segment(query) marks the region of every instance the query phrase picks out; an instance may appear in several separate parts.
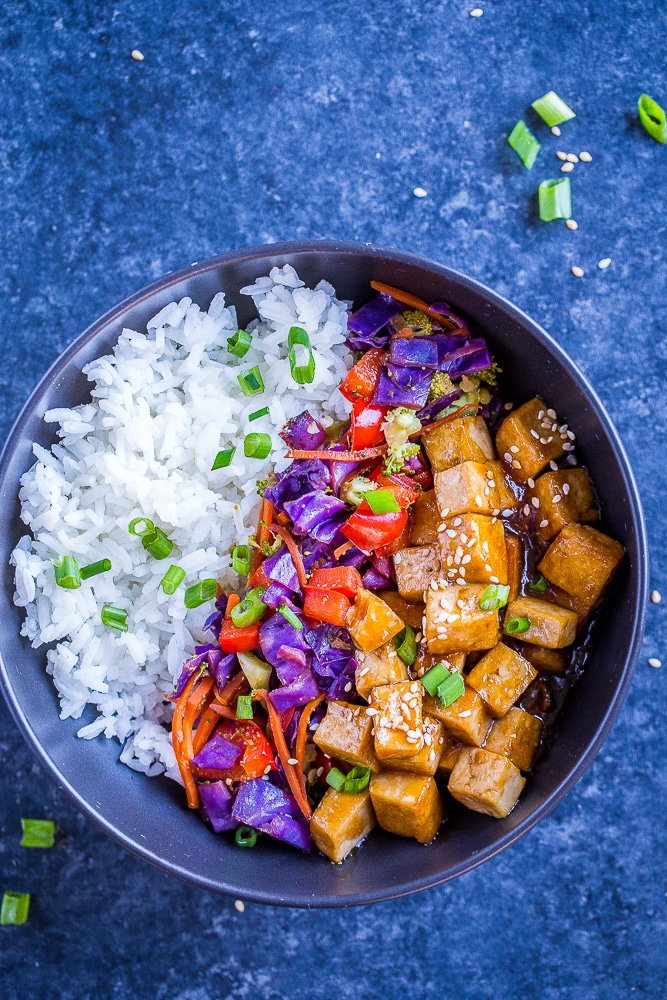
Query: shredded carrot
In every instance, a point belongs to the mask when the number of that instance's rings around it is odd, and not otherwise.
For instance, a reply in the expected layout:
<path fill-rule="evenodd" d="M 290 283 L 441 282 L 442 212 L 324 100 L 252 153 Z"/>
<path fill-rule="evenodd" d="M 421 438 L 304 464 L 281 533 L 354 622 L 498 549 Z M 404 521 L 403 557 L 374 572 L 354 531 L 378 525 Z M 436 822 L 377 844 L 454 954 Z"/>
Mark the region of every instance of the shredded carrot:
<path fill-rule="evenodd" d="M 196 784 L 190 768 L 190 759 L 187 755 L 187 739 L 185 727 L 185 714 L 189 700 L 195 686 L 199 680 L 199 673 L 194 673 L 187 683 L 176 704 L 172 725 L 172 744 L 179 769 L 185 788 L 189 808 L 199 808 L 199 796 Z"/>
<path fill-rule="evenodd" d="M 271 701 L 266 690 L 256 690 L 253 694 L 253 700 L 260 700 L 264 701 L 271 725 L 271 729 L 277 752 L 294 798 L 306 819 L 310 820 L 312 816 L 312 810 L 308 802 L 303 774 L 298 765 L 290 764 L 290 755 L 280 723 L 280 715 Z"/>
<path fill-rule="evenodd" d="M 225 686 L 216 696 L 216 701 L 227 706 L 231 705 L 243 688 L 247 680 L 243 671 L 238 671 L 228 682 Z"/>
<path fill-rule="evenodd" d="M 216 703 L 212 703 L 201 716 L 194 735 L 193 742 L 193 755 L 196 757 L 199 752 L 205 746 L 213 732 L 219 720 L 220 716 L 215 707 Z"/>
<path fill-rule="evenodd" d="M 236 720 L 236 713 L 234 709 L 215 700 L 211 705 L 208 711 L 212 712 L 219 716 L 232 720 Z"/>
<path fill-rule="evenodd" d="M 355 546 L 351 541 L 347 541 L 334 550 L 333 554 L 335 559 L 337 560 L 349 550 Z"/>
<path fill-rule="evenodd" d="M 273 506 L 269 500 L 263 498 L 256 534 L 257 548 L 253 552 L 249 575 L 252 575 L 256 570 L 261 562 L 263 557 L 262 548 L 264 542 L 268 542 L 270 538 L 269 530 L 273 520 L 274 510 Z"/>
<path fill-rule="evenodd" d="M 351 462 L 362 461 L 380 457 L 386 453 L 389 445 L 386 444 L 372 447 L 357 451 L 311 450 L 288 449 L 287 454 L 289 458 L 296 459 L 321 459 L 324 461 L 336 461 Z"/>
<path fill-rule="evenodd" d="M 422 427 L 420 430 L 410 436 L 410 440 L 420 437 L 421 435 L 462 416 L 471 415 L 479 409 L 479 404 L 471 403 L 460 408 L 454 412 L 442 418 Z"/>
<path fill-rule="evenodd" d="M 295 566 L 299 583 L 303 589 L 307 584 L 307 576 L 301 555 L 295 542 L 290 533 L 285 527 L 276 524 L 272 524 L 270 530 L 281 538 L 285 543 L 291 556 Z"/>
<path fill-rule="evenodd" d="M 288 526 L 290 524 L 290 520 L 289 516 L 285 513 L 281 512 L 274 512 L 275 516 L 275 520 L 280 524 L 284 526 Z"/>
<path fill-rule="evenodd" d="M 417 310 L 425 313 L 434 319 L 438 321 L 439 325 L 448 329 L 455 335 L 468 336 L 468 332 L 457 327 L 453 322 L 434 310 L 423 300 L 409 293 L 383 283 L 375 281 L 371 281 L 371 287 L 378 292 L 382 292 L 392 297 L 403 304 Z"/>
<path fill-rule="evenodd" d="M 212 698 L 211 691 L 215 682 L 212 677 L 203 677 L 194 688 L 186 704 L 184 715 L 184 752 L 190 761 L 194 755 L 193 748 L 193 728 L 196 721 L 208 705 Z"/>
<path fill-rule="evenodd" d="M 400 339 L 410 339 L 414 337 L 414 332 L 412 328 L 408 326 L 402 328 L 395 332 L 393 336 Z"/>
<path fill-rule="evenodd" d="M 304 708 L 298 723 L 295 750 L 295 756 L 298 761 L 302 774 L 305 766 L 305 755 L 307 735 L 307 728 L 312 712 L 321 702 L 325 696 L 323 692 L 316 698 L 307 703 Z"/>
<path fill-rule="evenodd" d="M 225 612 L 224 619 L 227 621 L 231 620 L 231 612 L 234 607 L 240 603 L 240 598 L 237 594 L 232 592 L 228 596 L 227 606 Z"/>

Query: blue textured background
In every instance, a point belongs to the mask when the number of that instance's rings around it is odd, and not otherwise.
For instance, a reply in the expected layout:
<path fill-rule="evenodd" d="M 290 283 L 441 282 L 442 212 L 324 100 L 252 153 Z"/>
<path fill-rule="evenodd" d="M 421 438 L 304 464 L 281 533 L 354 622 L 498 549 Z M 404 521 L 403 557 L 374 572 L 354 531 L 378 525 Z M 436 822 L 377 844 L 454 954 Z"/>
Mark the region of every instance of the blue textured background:
<path fill-rule="evenodd" d="M 0 124 L 2 363 L 0 370 L 0 432 L 4 438 L 27 394 L 62 349 L 98 315 L 149 280 L 194 260 L 244 245 L 308 236 L 371 240 L 420 253 L 472 274 L 506 295 L 552 332 L 587 374 L 609 408 L 629 451 L 643 494 L 651 540 L 653 586 L 665 580 L 664 472 L 667 280 L 665 270 L 667 149 L 652 141 L 637 123 L 636 100 L 643 90 L 667 106 L 667 8 L 661 1 L 479 0 L 485 15 L 472 19 L 473 0 L 292 1 L 284 6 L 261 0 L 14 2 L 0 4 Z M 0 994 L 4 1000 L 126 1000 L 280 1000 L 284 998 L 467 997 L 477 1000 L 663 998 L 666 993 L 665 777 L 666 671 L 647 667 L 647 656 L 666 654 L 665 602 L 650 607 L 645 648 L 627 704 L 595 764 L 551 816 L 510 850 L 459 880 L 407 900 L 347 911 L 304 912 L 249 905 L 241 915 L 230 901 L 183 885 L 131 857 L 85 821 L 36 766 L 4 707 L 0 705 L 0 889 L 30 891 L 34 897 L 28 925 L 0 930 Z M 535 189 L 542 178 L 557 175 L 557 148 L 594 155 L 571 174 L 577 232 L 537 219 Z M 553 87 L 578 113 L 558 141 L 534 118 L 529 102 Z M 63 833 L 51 852 L 18 847 L 21 816 L 52 816 Z M 526 171 L 504 141 L 519 116 L 537 129 L 544 146 L 534 170 Z M 586 268 L 585 279 L 571 277 L 573 263 Z M 135 46 L 147 56 L 142 64 L 129 58 Z M 608 255 L 613 263 L 603 272 L 595 264 Z"/>

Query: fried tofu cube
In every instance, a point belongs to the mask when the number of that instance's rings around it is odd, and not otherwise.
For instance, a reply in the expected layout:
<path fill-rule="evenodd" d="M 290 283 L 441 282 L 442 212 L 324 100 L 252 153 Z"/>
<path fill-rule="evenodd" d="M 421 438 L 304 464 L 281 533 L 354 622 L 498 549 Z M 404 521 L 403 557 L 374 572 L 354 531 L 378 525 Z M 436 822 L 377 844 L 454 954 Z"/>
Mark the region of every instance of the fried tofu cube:
<path fill-rule="evenodd" d="M 520 771 L 507 757 L 480 748 L 464 748 L 460 753 L 449 779 L 448 788 L 450 794 L 469 809 L 498 818 L 505 818 L 515 805 L 525 784 L 525 780 Z"/>
<path fill-rule="evenodd" d="M 386 643 L 403 629 L 404 623 L 386 603 L 370 591 L 363 588 L 359 588 L 353 605 L 346 615 L 346 625 L 357 647 L 365 652 L 370 652 L 378 648 Z"/>
<path fill-rule="evenodd" d="M 370 711 L 374 710 L 374 750 L 377 760 L 382 763 L 413 758 L 424 747 L 424 732 L 422 722 L 422 685 L 416 681 L 404 681 L 376 687 L 370 693 Z"/>
<path fill-rule="evenodd" d="M 482 462 L 494 458 L 494 449 L 485 420 L 480 416 L 466 416 L 454 420 L 424 432 L 422 440 L 434 472 L 446 470 L 462 462 L 469 461 Z"/>
<path fill-rule="evenodd" d="M 466 744 L 480 746 L 484 743 L 492 722 L 492 716 L 477 693 L 473 688 L 466 686 L 464 693 L 450 705 L 445 707 L 437 696 L 425 695 L 423 701 L 423 712 L 438 719 L 443 723 L 446 733 L 453 735 Z"/>
<path fill-rule="evenodd" d="M 568 656 L 560 650 L 556 649 L 549 649 L 539 646 L 526 643 L 521 645 L 521 653 L 535 668 L 538 672 L 542 673 L 565 674 L 567 670 L 569 661 Z"/>
<path fill-rule="evenodd" d="M 362 698 L 368 700 L 373 688 L 383 685 L 390 685 L 396 682 L 409 680 L 406 664 L 397 655 L 394 645 L 390 642 L 377 650 L 369 653 L 358 652 L 356 657 L 357 665 L 355 676 L 355 684 L 358 692 Z"/>
<path fill-rule="evenodd" d="M 334 862 L 339 863 L 369 834 L 376 824 L 376 820 L 368 788 L 359 793 L 345 794 L 330 787 L 313 813 L 310 825 L 311 835 L 318 849 Z"/>
<path fill-rule="evenodd" d="M 438 528 L 442 521 L 436 499 L 435 489 L 422 492 L 411 506 L 410 511 L 410 545 L 425 545 L 438 542 Z"/>
<path fill-rule="evenodd" d="M 469 513 L 447 518 L 444 523 L 446 527 L 440 534 L 440 557 L 442 564 L 442 572 L 451 580 L 463 577 L 469 583 L 494 583 L 507 584 L 507 550 L 503 523 L 499 519 L 479 514 Z"/>
<path fill-rule="evenodd" d="M 418 631 L 422 629 L 422 619 L 424 615 L 425 605 L 422 599 L 416 602 L 408 602 L 396 591 L 379 591 L 378 595 L 398 616 L 404 623 L 410 625 L 413 630 Z"/>
<path fill-rule="evenodd" d="M 434 777 L 387 771 L 371 777 L 370 788 L 371 799 L 378 823 L 384 829 L 397 835 L 416 838 L 420 843 L 427 844 L 435 837 L 444 818 L 444 808 Z"/>
<path fill-rule="evenodd" d="M 426 629 L 425 633 L 429 652 L 436 654 L 444 654 L 481 649 L 489 649 L 496 645 L 499 633 L 498 610 L 484 611 L 479 606 L 481 596 L 485 589 L 485 585 L 470 585 L 463 586 L 453 585 L 427 591 L 426 612 Z"/>
<path fill-rule="evenodd" d="M 505 533 L 507 568 L 507 583 L 510 589 L 509 594 L 509 601 L 514 600 L 519 594 L 522 582 L 524 561 L 524 550 L 522 542 L 517 536 L 506 531 Z"/>
<path fill-rule="evenodd" d="M 576 635 L 578 617 L 574 612 L 547 601 L 529 597 L 520 597 L 507 606 L 504 626 L 505 634 L 514 634 L 507 631 L 507 623 L 513 618 L 527 618 L 530 623 L 528 630 L 517 634 L 522 642 L 543 646 L 552 649 L 558 649 L 571 645 Z"/>
<path fill-rule="evenodd" d="M 509 484 L 508 477 L 505 470 L 504 463 L 498 460 L 494 460 L 487 463 L 489 469 L 492 475 L 489 479 L 489 485 L 495 487 L 497 495 L 497 508 L 501 511 L 507 509 L 512 510 L 520 506 L 522 501 L 514 493 Z"/>
<path fill-rule="evenodd" d="M 435 775 L 443 748 L 444 744 L 443 727 L 440 721 L 432 717 L 424 716 L 423 721 L 423 748 L 411 758 L 403 760 L 399 759 L 392 759 L 388 766 L 391 770 L 429 776 Z"/>
<path fill-rule="evenodd" d="M 443 746 L 436 773 L 436 778 L 444 780 L 448 779 L 461 750 L 466 745 L 457 737 L 445 731 L 443 733 Z"/>
<path fill-rule="evenodd" d="M 440 514 L 443 518 L 466 513 L 478 513 L 492 515 L 493 511 L 499 509 L 499 498 L 496 478 L 493 470 L 488 463 L 467 461 L 441 472 L 436 472 L 434 476 L 434 487 Z"/>
<path fill-rule="evenodd" d="M 538 569 L 551 583 L 591 606 L 597 602 L 626 551 L 620 543 L 590 526 L 570 523 L 562 529 L 538 564 Z"/>
<path fill-rule="evenodd" d="M 594 605 L 588 604 L 571 594 L 551 584 L 548 591 L 548 598 L 553 603 L 574 612 L 578 616 L 577 629 L 580 630 L 587 622 L 590 619 Z"/>
<path fill-rule="evenodd" d="M 410 547 L 402 550 L 394 555 L 394 563 L 398 592 L 407 600 L 415 601 L 423 600 L 424 591 L 429 587 L 431 580 L 438 580 L 441 575 L 441 565 L 438 547 L 434 545 Z"/>
<path fill-rule="evenodd" d="M 379 765 L 373 749 L 373 717 L 368 715 L 365 707 L 354 705 L 339 701 L 330 701 L 327 706 L 327 713 L 313 735 L 313 739 L 317 746 L 326 754 L 353 765 L 368 767 L 373 771 L 379 771 Z"/>
<path fill-rule="evenodd" d="M 566 433 L 561 434 L 558 428 L 558 421 L 554 410 L 547 407 L 540 399 L 536 397 L 510 413 L 504 420 L 496 434 L 496 446 L 499 454 L 517 477 L 523 480 L 536 477 L 551 461 L 560 458 L 564 451 L 570 450 L 569 440 Z"/>
<path fill-rule="evenodd" d="M 475 689 L 494 716 L 503 716 L 527 688 L 538 673 L 526 659 L 503 643 L 499 644 L 481 658 L 467 677 L 468 684 Z"/>
<path fill-rule="evenodd" d="M 544 473 L 535 483 L 533 494 L 539 501 L 537 534 L 546 541 L 550 541 L 567 524 L 572 522 L 589 523 L 598 520 L 599 514 L 591 482 L 586 471 L 582 468 L 572 468 Z"/>
<path fill-rule="evenodd" d="M 543 732 L 543 724 L 540 719 L 516 707 L 512 707 L 505 715 L 494 722 L 484 745 L 485 750 L 505 756 L 521 771 L 529 771 L 535 758 Z"/>

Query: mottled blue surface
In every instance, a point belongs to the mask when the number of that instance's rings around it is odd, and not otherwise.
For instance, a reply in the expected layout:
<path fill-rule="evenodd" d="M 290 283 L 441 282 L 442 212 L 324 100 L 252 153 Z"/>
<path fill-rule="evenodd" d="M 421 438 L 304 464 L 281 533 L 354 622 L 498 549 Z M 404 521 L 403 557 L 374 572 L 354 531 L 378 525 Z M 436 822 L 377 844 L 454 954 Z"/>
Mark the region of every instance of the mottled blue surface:
<path fill-rule="evenodd" d="M 635 101 L 644 90 L 667 106 L 667 8 L 661 1 L 479 0 L 485 15 L 471 19 L 472 0 L 383 0 L 274 3 L 202 0 L 5 3 L 0 4 L 0 130 L 2 346 L 0 432 L 4 438 L 25 397 L 60 351 L 99 314 L 150 280 L 194 260 L 240 246 L 308 236 L 371 240 L 423 254 L 469 273 L 508 296 L 554 334 L 590 378 L 615 419 L 641 485 L 651 542 L 653 586 L 666 588 L 664 515 L 667 348 L 666 215 L 667 149 L 650 140 L 638 124 Z M 34 901 L 27 926 L 0 929 L 0 995 L 5 1000 L 153 1000 L 445 997 L 479 1000 L 664 998 L 667 968 L 665 866 L 667 601 L 649 608 L 647 639 L 634 684 L 617 724 L 594 765 L 550 817 L 507 852 L 453 883 L 401 901 L 348 911 L 303 912 L 248 905 L 241 915 L 231 901 L 185 886 L 128 855 L 80 816 L 35 764 L 4 706 L 0 706 L 0 889 L 30 891 Z M 594 156 L 571 174 L 577 232 L 538 221 L 534 193 L 540 179 L 556 175 L 558 148 Z M 558 141 L 534 118 L 529 102 L 553 87 L 578 113 Z M 52 816 L 63 833 L 52 851 L 19 848 L 19 816 Z M 534 170 L 527 172 L 504 141 L 519 116 L 537 129 L 544 146 Z M 666 666 L 654 671 L 645 661 L 663 654 Z M 587 270 L 581 281 L 569 273 L 573 263 Z M 146 54 L 142 63 L 129 58 L 135 46 Z M 607 255 L 613 262 L 605 272 L 595 266 Z"/>

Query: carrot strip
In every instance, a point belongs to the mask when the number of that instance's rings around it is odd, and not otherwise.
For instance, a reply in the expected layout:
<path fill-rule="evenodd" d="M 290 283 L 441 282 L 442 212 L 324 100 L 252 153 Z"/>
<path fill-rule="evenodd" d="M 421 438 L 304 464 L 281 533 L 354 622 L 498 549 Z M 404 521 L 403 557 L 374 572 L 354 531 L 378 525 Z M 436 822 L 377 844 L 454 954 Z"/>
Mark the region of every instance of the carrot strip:
<path fill-rule="evenodd" d="M 288 449 L 287 454 L 289 458 L 296 459 L 321 459 L 325 461 L 335 461 L 354 462 L 381 457 L 388 450 L 388 444 L 383 444 L 375 447 L 371 447 L 357 451 L 311 450 Z"/>
<path fill-rule="evenodd" d="M 209 710 L 219 716 L 232 720 L 236 720 L 236 714 L 235 710 L 228 706 L 215 701 L 210 706 Z"/>
<path fill-rule="evenodd" d="M 199 676 L 196 672 L 188 681 L 185 688 L 177 702 L 172 723 L 172 744 L 181 776 L 185 787 L 188 804 L 189 808 L 199 808 L 199 796 L 195 781 L 190 768 L 190 760 L 187 756 L 187 739 L 184 720 L 186 708 L 194 687 L 199 680 Z"/>
<path fill-rule="evenodd" d="M 473 403 L 469 403 L 450 414 L 442 418 L 422 427 L 421 429 L 410 436 L 411 440 L 419 437 L 423 434 L 462 416 L 471 415 L 479 409 L 479 404 Z"/>
<path fill-rule="evenodd" d="M 403 304 L 417 310 L 425 313 L 438 322 L 440 326 L 444 326 L 455 335 L 467 337 L 469 332 L 462 330 L 441 314 L 434 310 L 423 300 L 409 293 L 383 283 L 375 281 L 371 281 L 371 287 L 378 292 L 382 292 L 392 297 Z"/>
<path fill-rule="evenodd" d="M 272 733 L 278 754 L 291 791 L 298 805 L 306 819 L 310 820 L 312 816 L 312 810 L 308 802 L 303 774 L 298 765 L 290 764 L 290 755 L 280 723 L 280 715 L 271 701 L 267 690 L 255 690 L 253 700 L 263 700 L 269 717 Z"/>
<path fill-rule="evenodd" d="M 272 524 L 270 530 L 281 538 L 285 543 L 291 556 L 295 566 L 299 583 L 303 589 L 307 584 L 307 576 L 301 555 L 295 542 L 288 530 L 280 525 Z"/>
<path fill-rule="evenodd" d="M 231 620 L 231 611 L 236 605 L 240 603 L 240 598 L 238 594 L 231 592 L 228 596 L 227 606 L 225 611 L 224 620 L 228 621 Z"/>
<path fill-rule="evenodd" d="M 210 705 L 202 715 L 196 729 L 193 741 L 193 755 L 196 757 L 200 751 L 205 746 L 219 721 L 220 716 L 215 707 L 215 703 Z"/>
<path fill-rule="evenodd" d="M 269 529 L 273 520 L 274 508 L 269 500 L 263 499 L 262 506 L 260 512 L 256 534 L 257 548 L 253 552 L 250 569 L 250 575 L 255 572 L 263 558 L 262 547 L 264 542 L 268 542 L 270 538 Z"/>
<path fill-rule="evenodd" d="M 307 703 L 304 708 L 298 723 L 295 750 L 295 756 L 299 763 L 302 773 L 305 766 L 305 755 L 307 736 L 307 727 L 313 710 L 318 706 L 325 697 L 324 692 L 316 698 Z"/>
<path fill-rule="evenodd" d="M 194 756 L 193 743 L 193 729 L 195 721 L 206 708 L 210 700 L 214 679 L 210 677 L 204 677 L 195 687 L 186 704 L 184 714 L 184 751 L 189 761 Z"/>
<path fill-rule="evenodd" d="M 333 554 L 335 559 L 337 560 L 354 546 L 351 541 L 347 541 L 334 550 Z"/>
<path fill-rule="evenodd" d="M 222 690 L 216 696 L 216 702 L 229 706 L 239 694 L 247 680 L 243 671 L 238 671 L 228 682 Z"/>

